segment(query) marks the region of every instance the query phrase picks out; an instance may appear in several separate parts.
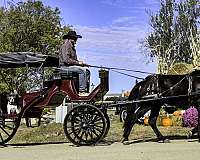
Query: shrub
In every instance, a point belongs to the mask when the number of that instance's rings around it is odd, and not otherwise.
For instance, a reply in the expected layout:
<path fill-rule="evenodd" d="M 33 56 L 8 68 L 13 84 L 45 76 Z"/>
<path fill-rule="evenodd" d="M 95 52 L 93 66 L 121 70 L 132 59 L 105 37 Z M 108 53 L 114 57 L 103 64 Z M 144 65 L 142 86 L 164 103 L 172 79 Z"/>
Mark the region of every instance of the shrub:
<path fill-rule="evenodd" d="M 183 117 L 184 125 L 188 127 L 196 127 L 198 123 L 198 112 L 196 108 L 192 106 L 193 107 L 188 108 L 183 115 Z"/>

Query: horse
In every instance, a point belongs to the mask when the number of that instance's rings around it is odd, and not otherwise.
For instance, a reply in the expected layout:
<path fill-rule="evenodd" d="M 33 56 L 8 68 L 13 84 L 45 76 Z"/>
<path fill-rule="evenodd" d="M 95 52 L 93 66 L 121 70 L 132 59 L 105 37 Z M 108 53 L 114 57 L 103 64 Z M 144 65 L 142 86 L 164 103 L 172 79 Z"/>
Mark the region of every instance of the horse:
<path fill-rule="evenodd" d="M 192 105 L 196 106 L 199 116 L 200 114 L 200 107 L 198 107 L 199 101 L 200 79 L 200 71 L 193 71 L 192 73 L 183 75 L 169 75 L 153 74 L 148 76 L 142 81 L 136 84 L 131 91 L 127 101 L 133 102 L 128 104 L 127 109 L 127 116 L 124 123 L 123 128 L 123 135 L 122 142 L 128 141 L 128 138 L 133 127 L 133 126 L 140 117 L 144 116 L 145 113 L 150 110 L 149 124 L 153 130 L 157 137 L 157 142 L 165 142 L 170 141 L 164 137 L 158 129 L 156 125 L 156 121 L 158 116 L 159 116 L 159 112 L 162 106 L 166 104 L 180 107 L 184 109 Z M 200 119 L 199 117 L 197 129 L 196 127 L 193 132 L 198 131 L 199 143 L 200 141 Z"/>

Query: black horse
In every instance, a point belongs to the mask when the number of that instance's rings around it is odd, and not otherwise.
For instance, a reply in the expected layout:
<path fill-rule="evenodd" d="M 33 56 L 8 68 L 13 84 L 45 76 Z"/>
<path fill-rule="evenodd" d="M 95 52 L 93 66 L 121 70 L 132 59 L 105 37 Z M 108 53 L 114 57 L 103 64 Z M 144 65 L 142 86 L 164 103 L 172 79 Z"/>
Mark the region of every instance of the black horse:
<path fill-rule="evenodd" d="M 185 109 L 191 105 L 197 106 L 196 107 L 200 116 L 199 99 L 200 101 L 200 71 L 195 71 L 190 74 L 184 75 L 161 75 L 157 74 L 148 76 L 142 81 L 136 84 L 132 90 L 128 99 L 129 101 L 133 101 L 133 103 L 129 103 L 127 110 L 127 117 L 124 123 L 124 130 L 122 142 L 128 141 L 128 137 L 131 131 L 133 126 L 138 118 L 142 117 L 147 111 L 151 111 L 149 118 L 149 124 L 155 133 L 159 141 L 165 142 L 166 138 L 161 134 L 156 125 L 156 121 L 160 110 L 163 105 L 167 104 L 180 107 Z M 193 130 L 198 132 L 199 142 L 200 140 L 200 123 L 198 123 L 198 127 Z M 200 117 L 198 121 L 200 121 Z"/>

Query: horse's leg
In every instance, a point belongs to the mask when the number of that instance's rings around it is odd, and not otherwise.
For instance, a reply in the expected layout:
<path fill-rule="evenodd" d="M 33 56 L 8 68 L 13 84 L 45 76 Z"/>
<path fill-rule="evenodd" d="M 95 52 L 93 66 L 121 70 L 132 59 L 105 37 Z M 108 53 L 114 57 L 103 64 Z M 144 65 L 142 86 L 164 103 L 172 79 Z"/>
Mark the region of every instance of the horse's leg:
<path fill-rule="evenodd" d="M 165 140 L 165 138 L 164 137 L 158 129 L 156 124 L 157 118 L 158 117 L 161 106 L 159 105 L 157 105 L 152 108 L 154 109 L 151 109 L 151 111 L 149 119 L 149 124 L 153 130 L 156 135 L 158 139 L 158 142 L 162 142 L 160 141 L 164 142 Z"/>
<path fill-rule="evenodd" d="M 150 107 L 145 107 L 147 108 L 140 107 L 142 108 L 137 109 L 137 112 L 135 108 L 134 111 L 132 108 L 132 111 L 130 107 L 128 112 L 127 110 L 127 117 L 124 123 L 124 130 L 122 142 L 127 141 L 133 127 L 133 126 L 140 117 L 144 116 L 145 113 L 150 110 Z"/>
<path fill-rule="evenodd" d="M 124 122 L 123 129 L 123 131 L 122 142 L 127 141 L 133 126 L 136 120 L 136 116 L 135 111 L 136 107 L 135 104 L 130 104 L 129 106 L 128 104 L 127 111 L 127 116 Z"/>

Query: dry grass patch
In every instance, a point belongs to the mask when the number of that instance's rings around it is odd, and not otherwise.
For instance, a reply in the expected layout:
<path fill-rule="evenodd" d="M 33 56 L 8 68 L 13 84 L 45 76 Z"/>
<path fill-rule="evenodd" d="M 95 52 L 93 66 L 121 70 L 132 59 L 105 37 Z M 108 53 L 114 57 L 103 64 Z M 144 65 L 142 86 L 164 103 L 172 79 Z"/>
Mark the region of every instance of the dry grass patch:
<path fill-rule="evenodd" d="M 41 127 L 33 128 L 27 128 L 25 125 L 21 125 L 16 134 L 13 138 L 9 143 L 15 144 L 18 143 L 43 143 L 62 142 L 66 142 L 68 141 L 65 136 L 63 129 L 63 125 L 61 124 L 51 123 L 53 124 L 43 125 L 39 126 Z M 122 130 L 123 125 L 124 124 L 119 121 L 119 117 L 114 115 L 110 115 L 111 121 L 111 127 L 108 134 L 106 138 L 106 140 L 113 141 L 120 141 L 122 136 L 123 128 Z M 138 125 L 137 123 L 134 127 L 130 136 L 130 140 L 156 138 L 156 137 L 153 131 L 150 126 Z M 159 129 L 164 136 L 186 136 L 188 131 L 191 129 L 189 128 L 178 126 L 166 127 L 158 126 Z"/>

